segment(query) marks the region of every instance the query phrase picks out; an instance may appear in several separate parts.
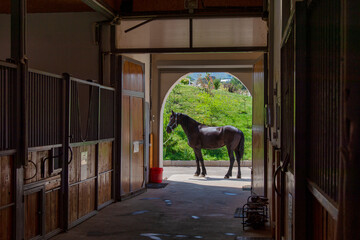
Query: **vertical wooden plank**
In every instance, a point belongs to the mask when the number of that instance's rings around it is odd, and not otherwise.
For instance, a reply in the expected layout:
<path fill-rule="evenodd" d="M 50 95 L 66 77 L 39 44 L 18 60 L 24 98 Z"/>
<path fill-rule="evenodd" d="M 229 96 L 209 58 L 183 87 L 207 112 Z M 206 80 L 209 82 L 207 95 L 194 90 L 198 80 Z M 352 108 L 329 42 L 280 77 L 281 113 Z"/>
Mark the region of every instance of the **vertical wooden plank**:
<path fill-rule="evenodd" d="M 0 207 L 9 204 L 13 202 L 13 157 L 11 156 L 4 156 L 0 158 Z"/>
<path fill-rule="evenodd" d="M 99 174 L 97 181 L 98 179 L 98 204 L 97 206 L 101 205 L 104 201 L 103 199 L 104 185 L 104 174 Z"/>
<path fill-rule="evenodd" d="M 99 177 L 99 201 L 98 205 L 100 205 L 112 199 L 111 195 L 112 185 L 112 172 L 107 172 L 109 173 L 101 174 Z"/>
<path fill-rule="evenodd" d="M 123 96 L 122 99 L 122 110 L 121 143 L 121 195 L 125 194 L 130 192 L 130 149 L 131 145 L 130 140 L 130 97 L 128 96 Z"/>
<path fill-rule="evenodd" d="M 52 232 L 58 228 L 59 228 L 59 190 L 57 190 L 47 193 L 46 194 L 46 220 L 45 227 L 46 233 Z"/>
<path fill-rule="evenodd" d="M 52 225 L 52 215 L 53 215 L 51 203 L 52 199 L 52 192 L 45 194 L 45 203 L 46 207 L 45 208 L 46 213 L 45 220 L 46 218 L 45 228 L 45 232 L 48 233 L 51 231 Z"/>
<path fill-rule="evenodd" d="M 112 142 L 102 142 L 104 143 L 99 143 L 99 173 L 106 172 L 104 171 L 110 170 L 113 168 L 112 163 Z"/>
<path fill-rule="evenodd" d="M 76 186 L 71 186 L 69 189 L 69 211 L 68 218 L 69 223 L 71 223 L 76 220 L 78 219 L 79 205 L 79 185 L 74 185 Z"/>
<path fill-rule="evenodd" d="M 80 166 L 81 156 L 80 147 L 75 147 L 72 149 L 73 153 L 73 157 L 71 162 L 69 165 L 69 172 L 68 170 L 69 178 L 69 183 L 71 184 L 80 181 Z M 70 152 L 69 155 L 71 154 Z"/>
<path fill-rule="evenodd" d="M 95 209 L 95 179 L 93 179 L 79 184 L 79 214 L 78 218 L 84 216 L 89 213 Z"/>
<path fill-rule="evenodd" d="M 40 235 L 40 217 L 39 212 L 41 211 L 40 206 L 40 192 L 36 192 L 25 196 L 25 239 L 30 239 L 36 236 Z"/>
<path fill-rule="evenodd" d="M 327 229 L 327 240 L 335 240 L 335 236 L 336 222 L 330 215 L 331 214 L 328 214 Z"/>
<path fill-rule="evenodd" d="M 144 153 L 143 144 L 139 144 L 138 152 L 135 152 L 133 143 L 140 141 L 143 141 L 144 132 L 143 105 L 143 98 L 132 97 L 132 99 L 130 107 L 131 111 L 132 131 L 132 147 L 131 152 L 132 150 L 131 171 L 131 181 L 132 191 L 135 191 L 141 189 L 144 179 Z"/>
<path fill-rule="evenodd" d="M 13 211 L 13 207 L 9 207 L 2 210 L 0 210 L 0 239 L 3 240 L 8 240 L 12 239 L 12 223 L 13 217 L 12 219 Z"/>
<path fill-rule="evenodd" d="M 86 215 L 87 211 L 88 207 L 89 208 L 87 199 L 91 198 L 90 197 L 90 193 L 88 181 L 81 183 L 77 186 L 79 186 L 79 192 L 78 199 L 79 204 L 78 209 L 78 218 L 81 218 L 82 216 Z"/>
<path fill-rule="evenodd" d="M 96 145 L 90 145 L 89 148 L 90 156 L 89 161 L 87 165 L 88 171 L 88 178 L 96 176 Z"/>
<path fill-rule="evenodd" d="M 130 90 L 130 85 L 129 87 L 130 83 L 130 73 L 129 75 L 130 71 L 129 68 L 130 66 L 128 61 L 124 61 L 122 65 L 122 89 L 126 90 Z"/>

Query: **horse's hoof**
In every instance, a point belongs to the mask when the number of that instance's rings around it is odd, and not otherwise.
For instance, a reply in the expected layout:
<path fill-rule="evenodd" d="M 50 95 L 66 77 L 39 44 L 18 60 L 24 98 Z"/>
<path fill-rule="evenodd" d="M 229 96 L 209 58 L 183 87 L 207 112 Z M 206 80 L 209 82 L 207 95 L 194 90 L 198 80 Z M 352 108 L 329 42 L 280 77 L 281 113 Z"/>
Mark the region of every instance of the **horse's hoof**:
<path fill-rule="evenodd" d="M 193 175 L 197 177 L 200 175 L 196 173 Z"/>
<path fill-rule="evenodd" d="M 238 179 L 241 179 L 241 176 L 237 176 Z"/>
<path fill-rule="evenodd" d="M 206 175 L 205 174 L 201 174 L 201 177 L 205 177 Z"/>
<path fill-rule="evenodd" d="M 229 177 L 230 176 L 226 175 L 225 174 L 224 179 L 229 179 Z"/>

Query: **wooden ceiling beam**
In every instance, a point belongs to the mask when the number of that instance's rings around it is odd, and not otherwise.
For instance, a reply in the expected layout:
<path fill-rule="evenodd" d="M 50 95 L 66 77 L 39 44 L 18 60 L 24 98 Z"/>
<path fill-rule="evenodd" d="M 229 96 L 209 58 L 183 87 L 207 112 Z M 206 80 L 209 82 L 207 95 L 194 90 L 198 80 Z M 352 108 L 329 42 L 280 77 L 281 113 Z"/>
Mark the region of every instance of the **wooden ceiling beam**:
<path fill-rule="evenodd" d="M 111 6 L 106 2 L 102 0 L 82 0 L 84 3 L 97 12 L 101 14 L 107 18 L 107 19 L 112 20 L 115 18 L 116 18 L 117 14 L 113 7 Z"/>

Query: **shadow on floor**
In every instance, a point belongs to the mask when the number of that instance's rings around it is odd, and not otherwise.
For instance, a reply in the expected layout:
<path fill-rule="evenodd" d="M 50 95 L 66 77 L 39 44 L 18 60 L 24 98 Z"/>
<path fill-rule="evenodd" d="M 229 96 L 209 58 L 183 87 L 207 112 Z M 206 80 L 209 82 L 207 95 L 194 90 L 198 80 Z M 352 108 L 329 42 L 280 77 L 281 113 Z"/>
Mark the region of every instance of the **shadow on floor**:
<path fill-rule="evenodd" d="M 195 180 L 192 175 L 187 176 L 183 175 L 176 177 L 170 177 L 165 188 L 155 189 L 148 189 L 145 193 L 122 202 L 118 202 L 111 205 L 102 210 L 95 216 L 67 232 L 54 237 L 53 239 L 119 239 L 123 240 L 146 239 L 164 240 L 171 239 L 229 239 L 233 240 L 240 236 L 263 237 L 269 237 L 270 233 L 268 229 L 259 230 L 255 231 L 251 229 L 243 231 L 242 228 L 241 220 L 233 217 L 235 209 L 244 205 L 251 192 L 242 190 L 242 186 L 249 184 L 249 179 L 237 180 L 239 179 L 225 179 L 215 176 L 211 176 L 206 179 L 196 178 Z"/>

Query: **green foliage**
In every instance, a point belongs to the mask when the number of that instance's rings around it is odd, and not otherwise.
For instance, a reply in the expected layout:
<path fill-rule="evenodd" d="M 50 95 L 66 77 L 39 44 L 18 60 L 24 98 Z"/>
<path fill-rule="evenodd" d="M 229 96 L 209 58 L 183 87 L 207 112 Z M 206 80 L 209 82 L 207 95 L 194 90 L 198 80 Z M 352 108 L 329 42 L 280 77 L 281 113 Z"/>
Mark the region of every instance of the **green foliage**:
<path fill-rule="evenodd" d="M 225 84 L 224 85 L 224 86 L 229 92 L 234 93 L 241 91 L 247 91 L 246 87 L 240 82 L 237 80 L 238 79 L 232 78 L 230 82 Z"/>
<path fill-rule="evenodd" d="M 220 79 L 215 79 L 214 82 L 214 87 L 217 91 L 219 89 L 220 85 Z"/>
<path fill-rule="evenodd" d="M 245 148 L 244 159 L 251 159 L 252 153 L 252 98 L 246 95 L 242 95 L 235 93 L 230 93 L 226 90 L 211 91 L 210 93 L 200 88 L 186 85 L 178 84 L 170 94 L 165 105 L 164 113 L 163 140 L 164 144 L 163 149 L 163 155 L 165 160 L 194 160 L 195 156 L 192 149 L 187 145 L 187 138 L 181 126 L 177 127 L 170 135 L 165 131 L 171 114 L 171 110 L 186 114 L 198 121 L 207 125 L 216 126 L 232 125 L 243 131 L 245 138 Z M 205 160 L 225 160 L 229 159 L 226 148 L 224 147 L 216 150 L 202 150 L 203 156 Z"/>
<path fill-rule="evenodd" d="M 180 80 L 180 83 L 184 85 L 189 85 L 190 79 L 188 78 L 184 78 Z"/>

